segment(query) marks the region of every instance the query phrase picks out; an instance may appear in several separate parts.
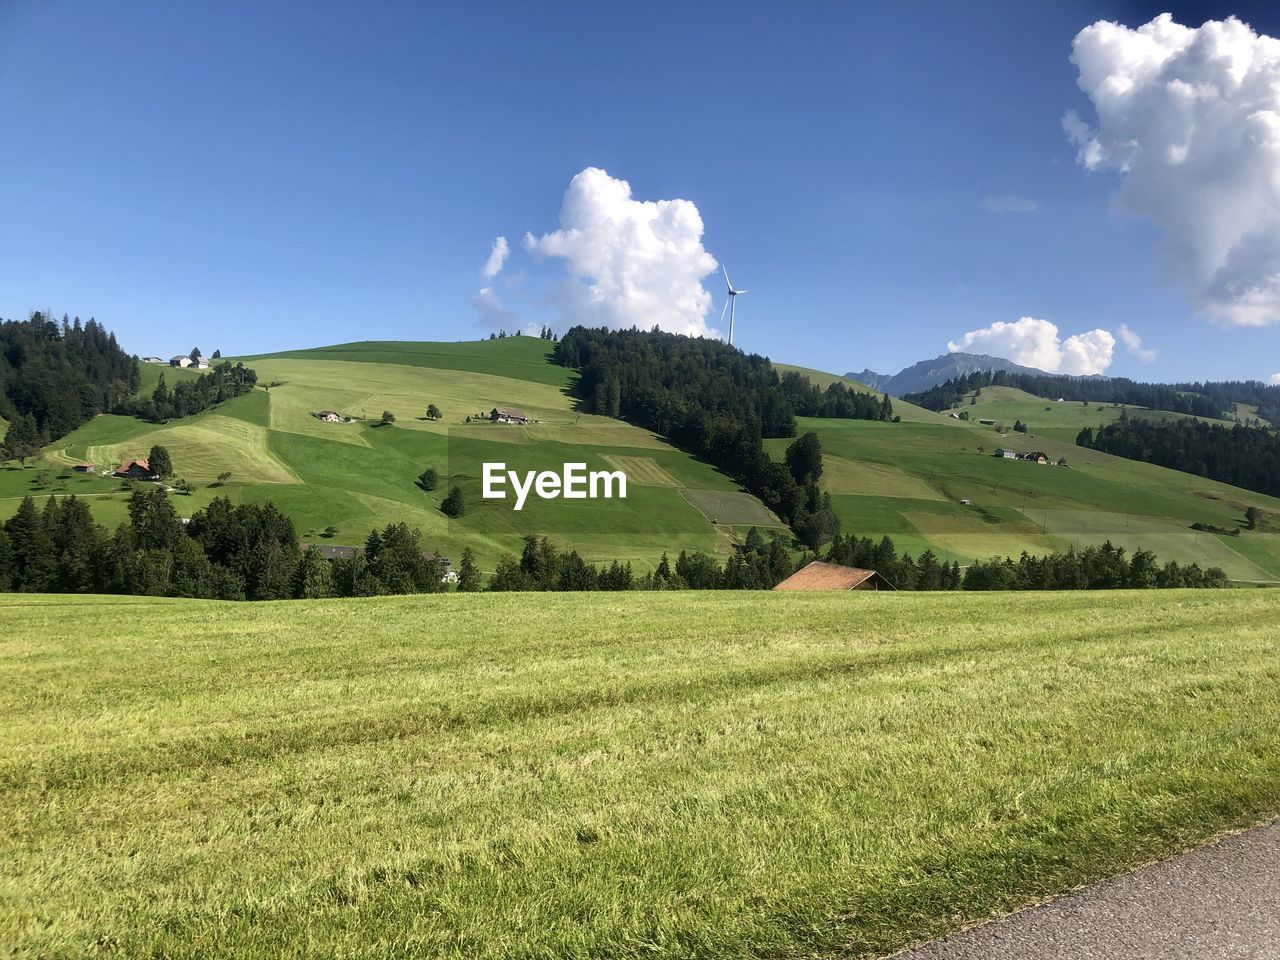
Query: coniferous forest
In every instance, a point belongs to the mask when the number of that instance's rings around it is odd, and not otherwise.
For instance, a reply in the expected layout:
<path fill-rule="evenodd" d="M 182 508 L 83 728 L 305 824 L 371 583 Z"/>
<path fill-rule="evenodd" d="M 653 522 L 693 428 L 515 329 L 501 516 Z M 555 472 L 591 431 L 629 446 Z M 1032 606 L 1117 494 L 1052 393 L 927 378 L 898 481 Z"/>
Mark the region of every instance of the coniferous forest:
<path fill-rule="evenodd" d="M 795 436 L 795 416 L 888 420 L 893 417 L 891 400 L 852 390 L 838 381 L 823 391 L 794 371 L 780 378 L 768 358 L 746 354 L 720 341 L 652 331 L 571 328 L 555 347 L 554 357 L 558 363 L 580 372 L 579 397 L 589 411 L 639 424 L 668 438 L 674 445 L 723 469 L 786 522 L 807 533 L 801 537 L 813 547 L 829 538 L 834 518 L 817 487 L 817 475 L 803 476 L 772 460 L 763 448 L 763 439 Z"/>
<path fill-rule="evenodd" d="M 139 363 L 120 348 L 114 336 L 92 318 L 86 323 L 64 317 L 60 324 L 37 311 L 27 321 L 0 321 L 0 415 L 13 424 L 25 416 L 37 439 L 45 443 L 66 434 L 97 414 L 109 411 L 128 401 L 140 385 Z"/>
<path fill-rule="evenodd" d="M 1280 496 L 1280 435 L 1273 431 L 1236 424 L 1232 427 L 1189 420 L 1161 422 L 1123 416 L 1118 421 L 1096 428 L 1084 428 L 1077 437 L 1077 444 L 1104 452 L 1194 474 L 1273 496 Z"/>

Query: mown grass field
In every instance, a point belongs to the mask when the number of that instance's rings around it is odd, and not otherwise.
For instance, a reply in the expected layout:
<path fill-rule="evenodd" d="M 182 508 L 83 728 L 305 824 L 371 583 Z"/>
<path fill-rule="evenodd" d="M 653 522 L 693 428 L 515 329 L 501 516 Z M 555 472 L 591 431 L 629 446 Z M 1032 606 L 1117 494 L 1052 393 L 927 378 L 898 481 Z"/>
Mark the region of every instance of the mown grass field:
<path fill-rule="evenodd" d="M 4 596 L 0 665 L 0 955 L 16 957 L 682 957 L 874 956 L 1189 846 L 1280 811 L 1280 593 L 1269 591 L 1155 592 L 1037 595 L 1033 618 L 1022 595 L 742 594 L 467 595 L 252 605 L 142 599 Z"/>

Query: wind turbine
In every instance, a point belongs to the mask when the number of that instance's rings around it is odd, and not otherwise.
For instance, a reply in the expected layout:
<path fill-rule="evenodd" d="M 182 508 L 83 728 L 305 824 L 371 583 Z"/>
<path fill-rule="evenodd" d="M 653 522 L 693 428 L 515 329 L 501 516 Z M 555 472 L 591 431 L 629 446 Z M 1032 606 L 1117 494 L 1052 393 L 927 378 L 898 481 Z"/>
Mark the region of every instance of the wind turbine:
<path fill-rule="evenodd" d="M 725 310 L 729 313 L 730 322 L 728 338 L 728 345 L 732 345 L 733 340 L 734 322 L 734 307 L 737 295 L 749 292 L 746 290 L 738 290 L 733 288 L 726 269 L 722 263 L 722 271 L 725 280 L 727 291 L 727 298 L 721 314 L 721 325 L 723 322 Z"/>

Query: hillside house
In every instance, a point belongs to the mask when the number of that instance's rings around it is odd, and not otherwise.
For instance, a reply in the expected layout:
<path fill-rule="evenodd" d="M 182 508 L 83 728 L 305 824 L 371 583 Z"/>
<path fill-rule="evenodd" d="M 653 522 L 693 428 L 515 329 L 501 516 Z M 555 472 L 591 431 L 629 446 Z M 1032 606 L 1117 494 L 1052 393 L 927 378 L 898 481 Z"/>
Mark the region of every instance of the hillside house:
<path fill-rule="evenodd" d="M 490 411 L 489 419 L 494 422 L 504 423 L 527 424 L 529 420 L 528 416 L 521 410 L 516 408 L 496 407 Z"/>
<path fill-rule="evenodd" d="M 989 426 L 994 426 L 996 421 L 992 418 L 984 418 L 978 420 L 979 424 Z"/>
<path fill-rule="evenodd" d="M 887 590 L 892 591 L 897 590 L 888 580 L 876 571 L 850 567 L 821 561 L 814 561 L 773 587 L 777 591 Z"/>
<path fill-rule="evenodd" d="M 1015 451 L 1005 448 L 999 448 L 995 451 L 994 456 L 1005 459 L 1017 459 L 1018 455 Z"/>
<path fill-rule="evenodd" d="M 73 465 L 73 469 L 74 472 L 82 474 L 93 474 L 96 470 L 95 465 L 86 463 Z"/>
<path fill-rule="evenodd" d="M 1043 452 L 1031 452 L 1019 456 L 1019 459 L 1040 464 L 1049 464 L 1049 457 Z"/>
<path fill-rule="evenodd" d="M 344 423 L 348 420 L 338 412 L 330 410 L 326 410 L 315 413 L 315 417 L 321 421 L 335 423 Z"/>
<path fill-rule="evenodd" d="M 190 356 L 173 356 L 169 362 L 170 366 L 177 368 L 187 368 L 193 366 L 193 362 Z"/>
<path fill-rule="evenodd" d="M 142 358 L 142 362 L 150 364 L 164 364 L 165 362 L 161 357 L 150 356 Z"/>
<path fill-rule="evenodd" d="M 151 480 L 154 476 L 146 459 L 135 459 L 122 462 L 119 468 L 114 472 L 114 476 L 125 479 L 138 480 Z"/>
<path fill-rule="evenodd" d="M 194 368 L 203 370 L 205 369 L 209 369 L 210 365 L 210 361 L 203 357 L 199 357 L 192 365 Z"/>

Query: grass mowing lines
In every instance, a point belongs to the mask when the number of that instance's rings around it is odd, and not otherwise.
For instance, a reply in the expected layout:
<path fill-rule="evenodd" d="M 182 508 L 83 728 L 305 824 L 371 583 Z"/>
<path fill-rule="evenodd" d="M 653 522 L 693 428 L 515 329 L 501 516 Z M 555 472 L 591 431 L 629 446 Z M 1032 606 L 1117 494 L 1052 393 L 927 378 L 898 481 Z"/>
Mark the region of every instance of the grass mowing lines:
<path fill-rule="evenodd" d="M 16 954 L 76 955 L 106 943 L 120 954 L 380 957 L 392 943 L 415 955 L 723 957 L 798 955 L 874 956 L 1168 854 L 1280 809 L 1280 749 L 1274 733 L 1277 594 L 1234 592 L 1039 595 L 1033 622 L 1021 596 L 700 594 L 664 595 L 477 595 L 258 605 L 128 600 L 131 632 L 119 635 L 120 601 L 21 598 L 7 612 L 15 626 L 0 641 L 0 816 L 18 828 L 0 835 L 7 884 L 6 941 Z"/>
<path fill-rule="evenodd" d="M 831 455 L 824 455 L 821 482 L 823 488 L 834 494 L 843 494 L 921 499 L 944 499 L 936 490 L 893 465 L 863 461 L 854 461 Z"/>
<path fill-rule="evenodd" d="M 679 486 L 679 481 L 668 473 L 651 457 L 640 457 L 602 454 L 601 459 L 614 469 L 623 471 L 627 476 L 629 483 L 653 486 Z"/>
<path fill-rule="evenodd" d="M 748 525 L 771 527 L 782 526 L 779 520 L 755 498 L 738 491 L 705 490 L 682 488 L 679 493 L 713 523 L 731 526 Z"/>

